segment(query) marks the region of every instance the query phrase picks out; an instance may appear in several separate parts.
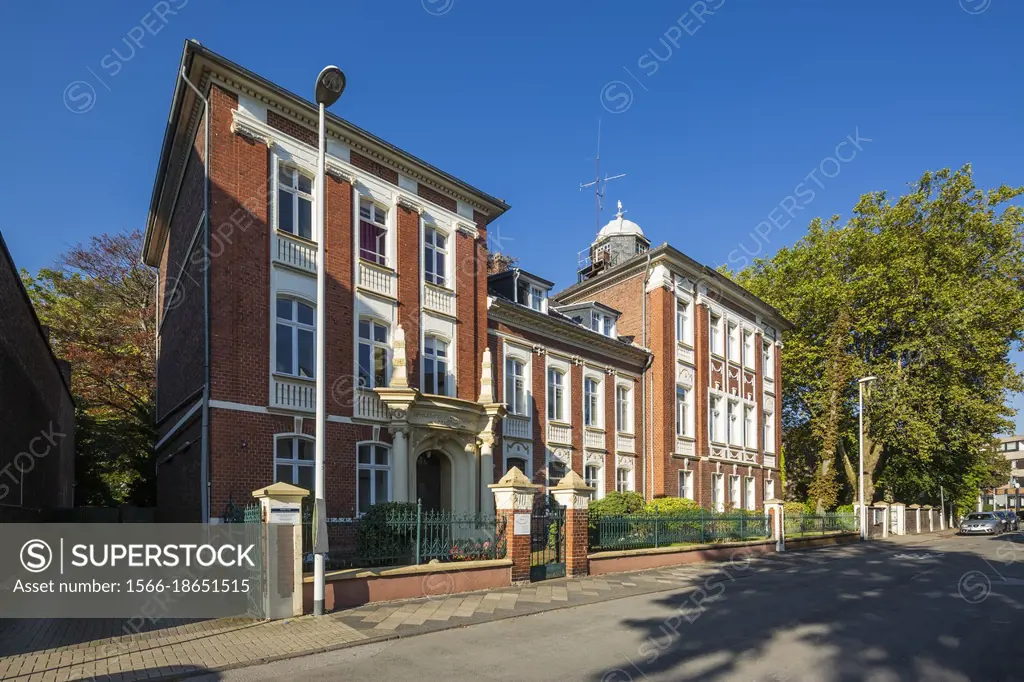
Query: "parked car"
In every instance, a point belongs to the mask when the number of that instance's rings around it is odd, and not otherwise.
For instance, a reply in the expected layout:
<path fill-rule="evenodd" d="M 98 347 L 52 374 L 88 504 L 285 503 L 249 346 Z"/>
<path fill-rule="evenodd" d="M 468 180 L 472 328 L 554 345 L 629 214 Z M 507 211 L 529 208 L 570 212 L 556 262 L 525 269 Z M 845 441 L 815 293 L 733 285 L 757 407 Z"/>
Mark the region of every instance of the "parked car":
<path fill-rule="evenodd" d="M 964 518 L 959 527 L 958 534 L 965 535 L 975 534 L 996 535 L 1001 533 L 1005 525 L 1003 519 L 993 512 L 974 512 L 969 514 Z"/>
<path fill-rule="evenodd" d="M 1016 515 L 1014 512 L 1007 510 L 998 510 L 993 512 L 1003 520 L 1003 530 L 1008 531 L 1006 532 L 1019 530 L 1019 523 Z"/>

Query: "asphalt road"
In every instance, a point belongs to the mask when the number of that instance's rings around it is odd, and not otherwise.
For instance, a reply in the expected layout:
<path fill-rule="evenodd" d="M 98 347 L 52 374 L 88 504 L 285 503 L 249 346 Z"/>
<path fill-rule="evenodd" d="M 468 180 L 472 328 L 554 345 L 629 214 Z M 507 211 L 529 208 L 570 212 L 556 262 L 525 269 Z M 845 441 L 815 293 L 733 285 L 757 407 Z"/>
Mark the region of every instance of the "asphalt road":
<path fill-rule="evenodd" d="M 787 681 L 919 680 L 928 682 L 1024 680 L 1024 532 L 997 538 L 933 536 L 908 542 L 877 542 L 781 555 L 770 566 L 752 562 L 747 570 L 705 584 L 400 639 L 205 677 L 233 682 L 338 680 L 395 682 L 437 680 L 570 680 L 611 682 L 700 680 Z"/>

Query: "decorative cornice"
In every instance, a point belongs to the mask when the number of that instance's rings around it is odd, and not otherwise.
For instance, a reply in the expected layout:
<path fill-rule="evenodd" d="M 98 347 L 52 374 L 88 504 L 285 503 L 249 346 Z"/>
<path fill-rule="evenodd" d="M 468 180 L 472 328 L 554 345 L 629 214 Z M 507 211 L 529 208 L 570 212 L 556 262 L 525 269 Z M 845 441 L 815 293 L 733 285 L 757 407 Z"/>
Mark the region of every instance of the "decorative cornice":
<path fill-rule="evenodd" d="M 467 194 L 456 191 L 416 168 L 385 155 L 353 135 L 342 132 L 328 122 L 326 136 L 334 139 L 398 172 L 420 181 L 447 196 L 467 204 L 488 217 L 494 209 Z M 272 98 L 262 91 L 258 91 L 247 84 L 233 78 L 229 74 L 206 71 L 210 76 L 210 80 L 232 90 L 243 93 L 273 108 L 278 113 L 315 132 L 320 124 L 304 111 L 299 111 L 279 100 Z"/>
<path fill-rule="evenodd" d="M 232 121 L 230 129 L 233 134 L 236 134 L 252 141 L 261 143 L 269 148 L 273 146 L 274 142 L 273 136 L 265 131 L 260 129 L 253 125 L 235 109 L 232 112 Z"/>

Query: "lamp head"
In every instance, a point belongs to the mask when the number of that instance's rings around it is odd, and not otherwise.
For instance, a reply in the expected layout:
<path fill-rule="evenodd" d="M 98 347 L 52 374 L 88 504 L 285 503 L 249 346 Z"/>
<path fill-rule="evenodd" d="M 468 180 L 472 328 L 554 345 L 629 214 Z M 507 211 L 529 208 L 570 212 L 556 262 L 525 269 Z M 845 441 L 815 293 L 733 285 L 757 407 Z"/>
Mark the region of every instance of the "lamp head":
<path fill-rule="evenodd" d="M 347 83 L 344 72 L 336 66 L 330 65 L 323 69 L 317 77 L 315 89 L 315 101 L 319 104 L 329 107 L 337 101 L 345 89 Z"/>

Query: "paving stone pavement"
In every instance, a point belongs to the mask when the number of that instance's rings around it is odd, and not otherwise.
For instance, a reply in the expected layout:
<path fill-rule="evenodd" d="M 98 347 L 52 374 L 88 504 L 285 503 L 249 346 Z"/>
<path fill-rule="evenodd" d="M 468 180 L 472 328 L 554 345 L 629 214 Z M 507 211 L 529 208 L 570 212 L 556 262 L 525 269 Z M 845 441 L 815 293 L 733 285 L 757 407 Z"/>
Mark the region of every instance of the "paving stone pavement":
<path fill-rule="evenodd" d="M 147 631 L 122 635 L 123 621 L 106 619 L 46 620 L 0 620 L 0 679 L 21 682 L 63 682 L 92 679 L 119 681 L 180 679 L 209 672 L 383 639 L 388 639 L 562 608 L 726 580 L 762 571 L 802 571 L 862 552 L 891 552 L 914 542 L 910 537 L 892 542 L 862 543 L 797 552 L 746 557 L 740 554 L 733 562 L 686 565 L 645 571 L 579 579 L 559 579 L 489 591 L 370 605 L 339 611 L 323 618 L 303 617 L 283 621 L 261 622 L 244 619 L 156 622 Z"/>

